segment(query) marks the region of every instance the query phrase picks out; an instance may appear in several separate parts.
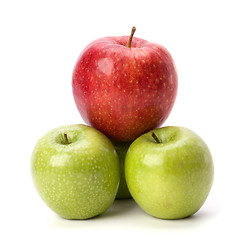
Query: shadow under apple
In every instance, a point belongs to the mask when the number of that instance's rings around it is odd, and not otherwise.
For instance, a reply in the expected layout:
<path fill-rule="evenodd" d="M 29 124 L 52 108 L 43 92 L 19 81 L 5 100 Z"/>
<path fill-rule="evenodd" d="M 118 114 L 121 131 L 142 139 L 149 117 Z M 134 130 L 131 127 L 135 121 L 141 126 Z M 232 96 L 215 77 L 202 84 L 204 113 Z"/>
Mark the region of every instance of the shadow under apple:
<path fill-rule="evenodd" d="M 122 215 L 125 215 L 131 211 L 132 211 L 139 207 L 133 199 L 122 199 L 120 200 L 116 199 L 110 208 L 104 213 L 96 217 L 96 219 L 99 218 L 99 219 L 113 217 L 118 217 Z"/>

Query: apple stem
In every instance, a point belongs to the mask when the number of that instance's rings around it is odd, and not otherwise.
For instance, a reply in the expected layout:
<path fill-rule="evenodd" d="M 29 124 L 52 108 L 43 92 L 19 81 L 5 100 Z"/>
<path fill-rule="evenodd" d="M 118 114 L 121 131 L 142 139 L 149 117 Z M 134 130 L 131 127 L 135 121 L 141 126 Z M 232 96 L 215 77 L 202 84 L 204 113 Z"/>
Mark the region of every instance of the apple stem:
<path fill-rule="evenodd" d="M 132 42 L 133 36 L 136 30 L 136 26 L 135 28 L 133 25 L 131 33 L 128 44 L 128 48 L 131 48 L 131 44 Z"/>
<path fill-rule="evenodd" d="M 151 135 L 157 143 L 161 143 L 156 135 L 153 131 L 152 129 L 151 131 L 152 135 Z"/>
<path fill-rule="evenodd" d="M 69 143 L 68 138 L 66 133 L 64 133 L 65 143 L 67 146 Z"/>

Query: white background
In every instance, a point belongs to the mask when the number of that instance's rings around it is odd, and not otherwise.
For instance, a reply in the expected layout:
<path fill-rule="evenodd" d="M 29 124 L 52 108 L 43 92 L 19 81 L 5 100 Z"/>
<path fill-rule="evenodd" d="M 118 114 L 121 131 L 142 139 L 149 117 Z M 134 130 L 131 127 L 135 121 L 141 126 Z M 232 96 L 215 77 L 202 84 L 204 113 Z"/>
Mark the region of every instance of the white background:
<path fill-rule="evenodd" d="M 240 178 L 239 169 L 240 165 L 239 150 L 240 119 L 239 115 L 240 89 L 240 38 L 239 34 L 240 18 L 238 1 L 154 1 L 150 0 L 140 1 L 103 1 L 43 1 L 8 1 L 0 0 L 0 91 L 1 117 L 0 144 L 1 148 L 0 171 L 0 239 L 19 239 L 19 237 L 38 239 L 90 239 L 102 237 L 106 239 L 151 238 L 154 234 L 160 239 L 205 239 L 234 236 L 232 240 L 240 237 L 239 228 Z M 188 127 L 200 135 L 209 146 L 214 159 L 215 169 L 214 183 L 208 199 L 198 213 L 187 219 L 171 221 L 156 219 L 146 214 L 132 201 L 118 201 L 104 214 L 94 219 L 82 221 L 71 221 L 61 219 L 46 206 L 35 191 L 30 174 L 30 157 L 36 141 L 50 129 L 66 124 L 83 123 L 72 98 L 71 79 L 72 71 L 77 57 L 87 44 L 99 37 L 115 35 L 129 35 L 133 24 L 138 28 L 134 36 L 164 45 L 171 53 L 177 66 L 179 79 L 179 88 L 176 103 L 170 116 L 163 126 L 175 125 Z"/>

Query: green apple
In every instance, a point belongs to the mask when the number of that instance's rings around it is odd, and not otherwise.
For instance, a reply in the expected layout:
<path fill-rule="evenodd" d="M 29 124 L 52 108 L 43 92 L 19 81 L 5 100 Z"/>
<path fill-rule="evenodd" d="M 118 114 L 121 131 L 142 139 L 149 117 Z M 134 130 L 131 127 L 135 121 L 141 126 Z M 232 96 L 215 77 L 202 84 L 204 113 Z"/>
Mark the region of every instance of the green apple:
<path fill-rule="evenodd" d="M 197 212 L 201 207 L 205 201 L 208 195 L 212 185 L 214 173 L 214 169 L 212 157 L 208 147 L 200 137 L 192 131 L 186 128 L 180 127 L 164 127 L 144 134 L 135 140 L 131 145 L 128 150 L 125 162 L 125 171 L 126 181 L 130 192 L 133 198 L 142 209 L 149 214 L 155 217 L 165 219 L 177 219 L 187 217 Z"/>
<path fill-rule="evenodd" d="M 31 168 L 33 180 L 36 188 L 43 201 L 56 213 L 62 217 L 68 219 L 87 219 L 98 215 L 106 211 L 112 204 L 116 196 L 120 179 L 120 169 L 119 160 L 115 149 L 110 140 L 103 134 L 99 131 L 91 127 L 83 125 L 70 125 L 57 128 L 49 132 L 38 141 L 32 154 L 31 163 Z"/>
<path fill-rule="evenodd" d="M 131 198 L 131 194 L 130 194 L 126 183 L 125 176 L 125 169 L 124 171 L 125 160 L 126 154 L 131 143 L 132 142 L 124 142 L 120 141 L 112 140 L 112 142 L 118 155 L 120 164 L 120 182 L 118 190 L 116 197 L 116 199 L 127 199 Z"/>

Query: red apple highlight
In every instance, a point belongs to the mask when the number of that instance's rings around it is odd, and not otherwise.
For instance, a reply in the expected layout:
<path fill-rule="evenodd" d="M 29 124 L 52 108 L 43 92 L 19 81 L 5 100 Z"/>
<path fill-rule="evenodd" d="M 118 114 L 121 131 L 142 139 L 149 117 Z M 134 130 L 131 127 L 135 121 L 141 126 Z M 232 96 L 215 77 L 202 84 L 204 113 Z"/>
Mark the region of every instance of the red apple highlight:
<path fill-rule="evenodd" d="M 133 36 L 135 29 L 133 26 L 131 36 L 107 37 L 96 40 L 87 46 L 80 55 L 73 70 L 72 83 L 74 99 L 77 107 L 84 121 L 102 132 L 113 139 L 121 141 L 132 141 L 142 134 L 163 124 L 169 115 L 176 99 L 178 80 L 175 65 L 173 59 L 168 51 L 162 46 Z"/>

